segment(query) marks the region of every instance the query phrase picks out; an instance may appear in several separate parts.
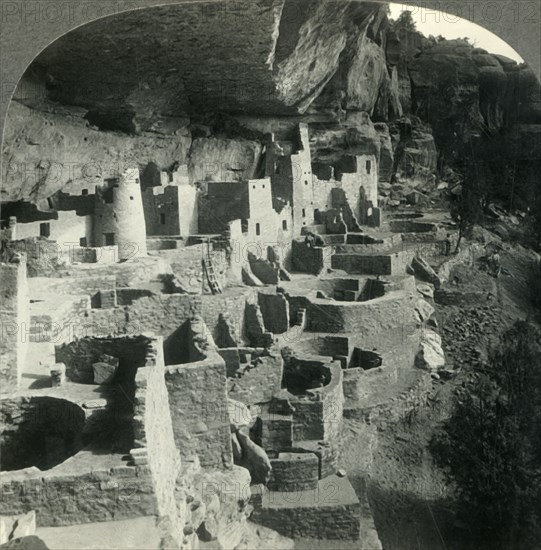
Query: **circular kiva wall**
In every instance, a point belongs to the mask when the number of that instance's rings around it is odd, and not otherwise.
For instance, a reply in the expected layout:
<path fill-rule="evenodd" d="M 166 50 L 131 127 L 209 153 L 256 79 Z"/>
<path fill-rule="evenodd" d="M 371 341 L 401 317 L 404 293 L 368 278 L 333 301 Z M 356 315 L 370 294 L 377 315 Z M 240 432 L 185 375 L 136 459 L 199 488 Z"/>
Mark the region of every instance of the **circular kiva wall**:
<path fill-rule="evenodd" d="M 61 463 L 78 452 L 82 446 L 82 435 L 85 416 L 83 409 L 74 403 L 63 399 L 44 396 L 35 396 L 0 400 L 0 429 L 2 433 L 0 448 L 0 466 L 2 471 L 18 470 L 34 466 L 42 470 L 47 470 Z"/>

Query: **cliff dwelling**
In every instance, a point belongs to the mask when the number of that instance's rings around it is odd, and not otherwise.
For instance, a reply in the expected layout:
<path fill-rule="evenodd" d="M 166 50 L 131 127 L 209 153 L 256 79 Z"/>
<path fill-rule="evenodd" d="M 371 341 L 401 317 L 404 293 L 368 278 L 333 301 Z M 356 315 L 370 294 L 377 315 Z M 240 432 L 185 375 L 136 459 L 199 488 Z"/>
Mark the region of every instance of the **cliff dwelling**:
<path fill-rule="evenodd" d="M 31 62 L 13 94 L 5 124 L 0 212 L 1 365 L 0 370 L 0 548 L 71 548 L 189 549 L 312 548 L 376 550 L 504 548 L 496 520 L 489 531 L 467 505 L 483 511 L 491 498 L 471 499 L 459 473 L 467 466 L 444 445 L 471 432 L 449 428 L 475 408 L 477 392 L 503 416 L 512 403 L 533 403 L 506 432 L 534 438 L 535 429 L 523 418 L 539 419 L 541 404 L 536 397 L 506 399 L 506 369 L 525 348 L 501 349 L 538 329 L 541 218 L 539 191 L 541 127 L 541 86 L 530 66 L 478 45 L 471 39 L 424 35 L 409 12 L 381 2 L 313 0 L 242 0 L 173 4 L 128 11 L 82 25 L 50 44 Z M 525 505 L 519 516 L 537 518 L 532 498 L 515 488 L 533 485 L 519 480 L 506 498 Z M 521 449 L 523 461 L 504 471 L 525 472 L 538 457 L 534 443 Z M 534 538 L 526 525 L 513 543 L 525 549 Z M 532 350 L 520 364 L 541 365 Z M 463 445 L 474 454 L 479 434 Z"/>

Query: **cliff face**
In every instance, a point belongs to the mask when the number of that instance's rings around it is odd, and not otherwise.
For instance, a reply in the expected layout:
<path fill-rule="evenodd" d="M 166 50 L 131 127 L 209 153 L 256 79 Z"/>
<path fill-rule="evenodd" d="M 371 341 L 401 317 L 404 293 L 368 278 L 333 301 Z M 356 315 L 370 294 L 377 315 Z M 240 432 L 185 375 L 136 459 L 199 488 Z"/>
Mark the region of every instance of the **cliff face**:
<path fill-rule="evenodd" d="M 316 163 L 336 163 L 342 156 L 372 152 L 379 155 L 380 179 L 428 177 L 437 169 L 458 164 L 472 140 L 483 141 L 482 154 L 497 155 L 510 164 L 519 160 L 535 169 L 526 153 L 537 155 L 541 122 L 541 87 L 530 68 L 473 47 L 463 40 L 430 40 L 417 32 L 400 29 L 388 21 L 384 4 L 365 2 L 337 2 L 330 0 L 242 0 L 233 4 L 203 3 L 161 6 L 99 20 L 70 32 L 49 47 L 36 59 L 20 84 L 8 114 L 3 153 L 7 168 L 3 174 L 2 201 L 27 200 L 37 203 L 81 177 L 64 167 L 74 164 L 98 163 L 105 166 L 136 162 L 143 168 L 150 161 L 164 169 L 175 163 L 198 164 L 197 156 L 215 162 L 226 150 L 233 173 L 243 150 L 248 150 L 247 173 L 254 173 L 265 132 L 287 135 L 300 120 L 310 124 L 312 154 Z M 399 125 L 410 128 L 406 133 L 399 132 Z"/>
<path fill-rule="evenodd" d="M 61 102 L 105 112 L 122 108 L 134 114 L 137 129 L 148 130 L 156 118 L 196 112 L 202 109 L 259 114 L 289 114 L 304 112 L 336 71 L 341 53 L 377 16 L 383 14 L 384 6 L 367 2 L 335 2 L 331 0 L 243 0 L 233 3 L 198 3 L 166 6 L 132 12 L 96 21 L 65 35 L 43 52 L 36 61 L 45 71 L 53 97 Z"/>
<path fill-rule="evenodd" d="M 508 133 L 516 133 L 522 124 L 541 124 L 541 86 L 528 66 L 520 66 L 508 59 L 476 48 L 461 40 L 445 40 L 440 42 L 427 45 L 410 60 L 408 69 L 411 87 L 411 111 L 432 126 L 437 145 L 449 162 L 456 161 L 458 156 L 463 154 L 463 147 L 475 136 L 490 136 L 499 135 L 505 140 Z"/>

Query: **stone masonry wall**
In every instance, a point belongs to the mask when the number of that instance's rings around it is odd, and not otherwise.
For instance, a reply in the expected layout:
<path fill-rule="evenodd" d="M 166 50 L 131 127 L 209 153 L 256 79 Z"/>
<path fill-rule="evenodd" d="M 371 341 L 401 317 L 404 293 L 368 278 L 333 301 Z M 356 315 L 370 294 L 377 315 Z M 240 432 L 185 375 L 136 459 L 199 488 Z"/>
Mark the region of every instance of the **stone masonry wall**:
<path fill-rule="evenodd" d="M 27 339 L 23 337 L 22 330 L 24 326 L 28 327 L 28 305 L 29 301 L 26 277 L 26 267 L 24 263 L 18 264 L 0 264 L 0 313 L 1 323 L 0 346 L 0 393 L 9 393 L 17 390 L 26 355 Z"/>
<path fill-rule="evenodd" d="M 206 359 L 193 363 L 166 367 L 165 379 L 168 392 L 170 409 L 176 446 L 184 458 L 196 453 L 203 467 L 223 468 L 232 465 L 232 456 L 229 419 L 227 409 L 226 372 L 225 362 L 214 349 L 209 351 Z"/>
<path fill-rule="evenodd" d="M 340 302 L 317 299 L 310 303 L 307 312 L 310 332 L 339 333 L 349 332 L 354 333 L 360 338 L 373 336 L 379 333 L 392 330 L 403 331 L 405 327 L 415 326 L 414 304 L 415 296 L 408 292 L 402 291 L 396 291 L 379 298 L 365 302 Z"/>
<path fill-rule="evenodd" d="M 143 417 L 145 444 L 148 454 L 148 461 L 160 516 L 167 517 L 172 528 L 172 535 L 179 541 L 183 524 L 182 518 L 178 519 L 175 497 L 175 485 L 181 464 L 178 450 L 176 449 L 170 412 L 168 395 L 164 375 L 164 364 L 162 346 L 156 345 L 157 353 L 155 357 L 148 358 L 144 368 L 139 369 L 136 376 L 135 409 L 134 420 L 138 420 Z M 143 443 L 138 439 L 138 444 Z"/>
<path fill-rule="evenodd" d="M 86 473 L 73 473 L 62 471 L 64 465 L 59 465 L 60 470 L 54 469 L 44 472 L 34 468 L 9 473 L 2 476 L 0 484 L 0 514 L 8 515 L 25 513 L 32 510 L 36 511 L 37 526 L 56 526 L 126 519 L 152 515 L 157 515 L 158 511 L 150 472 L 147 467 L 119 466 L 96 470 Z"/>

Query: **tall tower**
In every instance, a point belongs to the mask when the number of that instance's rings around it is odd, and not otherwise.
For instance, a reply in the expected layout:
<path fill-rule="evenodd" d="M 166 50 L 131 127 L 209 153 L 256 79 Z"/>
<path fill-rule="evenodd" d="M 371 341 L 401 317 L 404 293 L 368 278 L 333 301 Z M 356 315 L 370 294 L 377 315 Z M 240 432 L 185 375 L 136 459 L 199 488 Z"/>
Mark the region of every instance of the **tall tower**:
<path fill-rule="evenodd" d="M 107 186 L 99 190 L 96 196 L 96 205 L 93 219 L 93 223 L 89 229 L 92 235 L 92 244 L 97 247 L 117 245 L 119 261 L 147 255 L 146 229 L 142 199 L 139 180 L 139 171 L 137 167 L 129 167 L 122 172 L 118 178 L 107 180 Z"/>
<path fill-rule="evenodd" d="M 113 188 L 113 226 L 115 226 L 115 243 L 118 247 L 119 260 L 125 260 L 136 257 L 146 256 L 147 252 L 146 243 L 146 230 L 138 167 L 129 167 L 122 172 L 118 180 L 118 186 Z"/>

